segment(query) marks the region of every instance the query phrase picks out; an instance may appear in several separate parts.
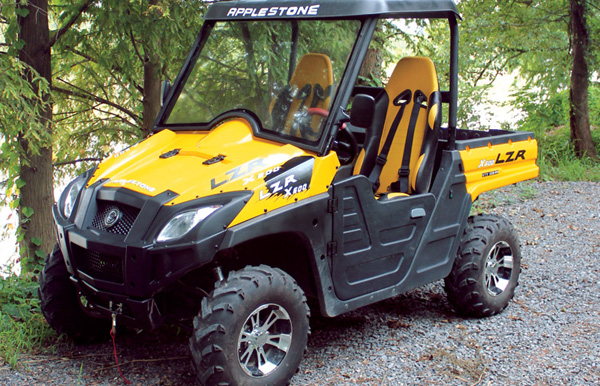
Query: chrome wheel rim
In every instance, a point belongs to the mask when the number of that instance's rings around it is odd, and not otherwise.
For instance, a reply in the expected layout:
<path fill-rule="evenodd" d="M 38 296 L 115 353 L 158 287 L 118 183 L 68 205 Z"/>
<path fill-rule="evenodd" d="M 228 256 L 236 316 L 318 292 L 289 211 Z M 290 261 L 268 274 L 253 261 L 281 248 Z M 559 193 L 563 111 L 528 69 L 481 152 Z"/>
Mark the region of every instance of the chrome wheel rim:
<path fill-rule="evenodd" d="M 493 296 L 499 296 L 506 290 L 509 285 L 514 267 L 514 259 L 512 249 L 508 243 L 504 241 L 500 241 L 493 246 L 488 254 L 485 264 L 485 276 L 486 288 L 489 294 Z"/>
<path fill-rule="evenodd" d="M 245 373 L 253 377 L 264 377 L 275 371 L 282 362 L 290 349 L 292 341 L 292 323 L 288 313 L 283 307 L 275 304 L 267 304 L 259 307 L 247 318 L 242 327 L 238 341 L 238 362 Z"/>

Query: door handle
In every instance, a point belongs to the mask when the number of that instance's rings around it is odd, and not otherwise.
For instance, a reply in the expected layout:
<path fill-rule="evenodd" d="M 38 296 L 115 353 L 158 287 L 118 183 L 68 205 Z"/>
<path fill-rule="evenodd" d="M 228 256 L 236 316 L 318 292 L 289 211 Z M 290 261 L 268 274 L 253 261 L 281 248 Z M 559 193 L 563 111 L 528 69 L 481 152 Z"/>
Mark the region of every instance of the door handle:
<path fill-rule="evenodd" d="M 421 208 L 413 208 L 410 215 L 411 219 L 415 219 L 425 217 L 426 215 L 425 209 Z"/>

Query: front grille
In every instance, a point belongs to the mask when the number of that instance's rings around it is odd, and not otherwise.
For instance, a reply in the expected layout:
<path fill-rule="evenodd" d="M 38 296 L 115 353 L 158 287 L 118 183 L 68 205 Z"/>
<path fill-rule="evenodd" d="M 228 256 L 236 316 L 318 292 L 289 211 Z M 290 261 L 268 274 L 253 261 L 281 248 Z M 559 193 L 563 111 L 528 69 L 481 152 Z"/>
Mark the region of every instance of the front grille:
<path fill-rule="evenodd" d="M 105 201 L 98 201 L 98 210 L 92 222 L 93 227 L 99 230 L 107 232 L 126 236 L 129 232 L 140 211 L 139 209 L 124 204 Z M 118 221 L 111 226 L 107 226 L 105 220 L 109 213 L 115 210 L 117 210 L 120 214 Z"/>
<path fill-rule="evenodd" d="M 76 260 L 77 268 L 82 272 L 92 277 L 93 278 L 118 283 L 124 283 L 123 272 L 123 258 L 118 256 L 111 255 L 96 251 L 88 250 L 75 245 L 73 245 L 73 250 Z"/>

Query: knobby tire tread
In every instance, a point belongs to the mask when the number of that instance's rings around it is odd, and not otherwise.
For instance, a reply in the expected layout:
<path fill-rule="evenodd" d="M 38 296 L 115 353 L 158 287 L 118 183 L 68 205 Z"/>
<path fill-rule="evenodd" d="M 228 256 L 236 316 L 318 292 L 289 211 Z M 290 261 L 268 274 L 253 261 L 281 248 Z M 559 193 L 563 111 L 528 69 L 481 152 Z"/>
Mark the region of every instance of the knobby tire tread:
<path fill-rule="evenodd" d="M 59 334 L 63 333 L 78 343 L 89 343 L 109 339 L 110 322 L 92 317 L 86 314 L 79 304 L 77 289 L 70 280 L 70 275 L 66 267 L 62 253 L 56 244 L 53 251 L 47 255 L 44 267 L 39 277 L 39 284 L 38 295 L 40 299 L 40 306 L 42 313 L 52 328 L 56 330 Z"/>
<path fill-rule="evenodd" d="M 490 302 L 490 297 L 482 292 L 487 290 L 479 281 L 482 276 L 483 265 L 492 243 L 499 235 L 506 234 L 519 256 L 516 260 L 520 263 L 519 243 L 514 229 L 510 223 L 502 217 L 491 215 L 480 215 L 469 217 L 452 271 L 445 280 L 445 287 L 449 301 L 461 315 L 476 317 L 488 317 L 499 313 L 507 307 L 509 300 L 514 296 L 514 289 L 518 284 L 518 272 L 515 280 L 514 287 L 507 289 L 507 294 L 503 296 L 508 298 L 505 303 Z M 520 265 L 514 268 L 520 270 Z"/>
<path fill-rule="evenodd" d="M 195 332 L 190 340 L 190 347 L 193 359 L 192 364 L 201 385 L 234 385 L 235 381 L 231 380 L 227 373 L 227 366 L 236 366 L 237 358 L 228 358 L 226 352 L 217 341 L 227 335 L 230 321 L 243 304 L 251 300 L 248 291 L 266 286 L 273 290 L 277 287 L 288 288 L 293 295 L 302 306 L 304 315 L 307 324 L 310 313 L 305 295 L 293 278 L 280 269 L 261 265 L 257 267 L 248 266 L 241 270 L 230 272 L 225 280 L 216 283 L 215 289 L 206 297 L 202 300 L 200 313 L 194 319 L 193 323 Z M 233 339 L 237 342 L 238 336 L 229 336 L 225 339 Z M 207 324 L 211 327 L 200 329 L 199 327 Z M 306 345 L 304 345 L 302 356 L 306 353 Z M 309 326 L 306 335 L 311 335 Z"/>

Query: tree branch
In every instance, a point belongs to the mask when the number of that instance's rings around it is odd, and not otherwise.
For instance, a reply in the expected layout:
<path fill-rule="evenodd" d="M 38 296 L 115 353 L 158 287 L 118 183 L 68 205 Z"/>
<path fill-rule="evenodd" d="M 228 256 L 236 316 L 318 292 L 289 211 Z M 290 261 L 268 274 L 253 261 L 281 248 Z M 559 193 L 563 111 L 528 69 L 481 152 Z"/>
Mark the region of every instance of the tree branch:
<path fill-rule="evenodd" d="M 56 31 L 51 38 L 48 45 L 47 50 L 54 46 L 55 43 L 74 25 L 77 20 L 87 9 L 95 0 L 86 0 L 80 7 L 72 16 L 70 20 L 68 20 L 66 24 Z"/>
<path fill-rule="evenodd" d="M 129 121 L 123 117 L 113 112 L 112 112 L 105 110 L 100 109 L 96 106 L 94 106 L 93 109 L 95 111 L 106 114 L 120 120 L 121 122 L 130 126 L 133 128 L 139 129 L 139 126 L 137 126 Z M 128 131 L 127 130 L 128 133 L 135 134 L 135 133 Z M 121 130 L 124 131 L 126 130 Z"/>
<path fill-rule="evenodd" d="M 78 159 L 70 161 L 58 162 L 53 164 L 54 167 L 62 166 L 66 165 L 70 165 L 75 164 L 81 162 L 92 161 L 97 162 L 102 161 L 102 158 L 81 158 L 83 159 Z"/>
<path fill-rule="evenodd" d="M 132 28 L 130 27 L 129 33 L 130 31 L 130 37 L 135 51 L 143 66 L 145 64 L 147 60 L 142 56 L 138 48 L 134 37 Z"/>
<path fill-rule="evenodd" d="M 52 90 L 68 96 L 82 98 L 86 100 L 98 102 L 105 104 L 114 108 L 126 114 L 132 118 L 137 122 L 141 122 L 141 117 L 130 110 L 126 108 L 108 100 L 94 95 L 82 90 L 82 92 L 78 92 L 61 88 L 56 86 L 52 86 Z M 77 87 L 59 78 L 57 79 L 72 87 L 77 88 Z"/>
<path fill-rule="evenodd" d="M 97 60 L 91 56 L 85 53 L 70 46 L 66 46 L 65 48 L 69 51 L 70 51 L 84 58 L 85 59 L 94 63 L 97 63 Z"/>
<path fill-rule="evenodd" d="M 499 55 L 497 55 L 492 58 L 488 60 L 488 62 L 484 65 L 482 70 L 476 74 L 478 74 L 478 75 L 476 79 L 474 80 L 473 85 L 474 86 L 476 87 L 478 82 L 480 81 L 491 66 L 496 60 L 498 56 Z"/>
<path fill-rule="evenodd" d="M 598 10 L 600 10 L 600 6 L 593 3 L 595 2 L 591 1 L 587 1 L 586 3 L 590 6 L 597 9 Z"/>

